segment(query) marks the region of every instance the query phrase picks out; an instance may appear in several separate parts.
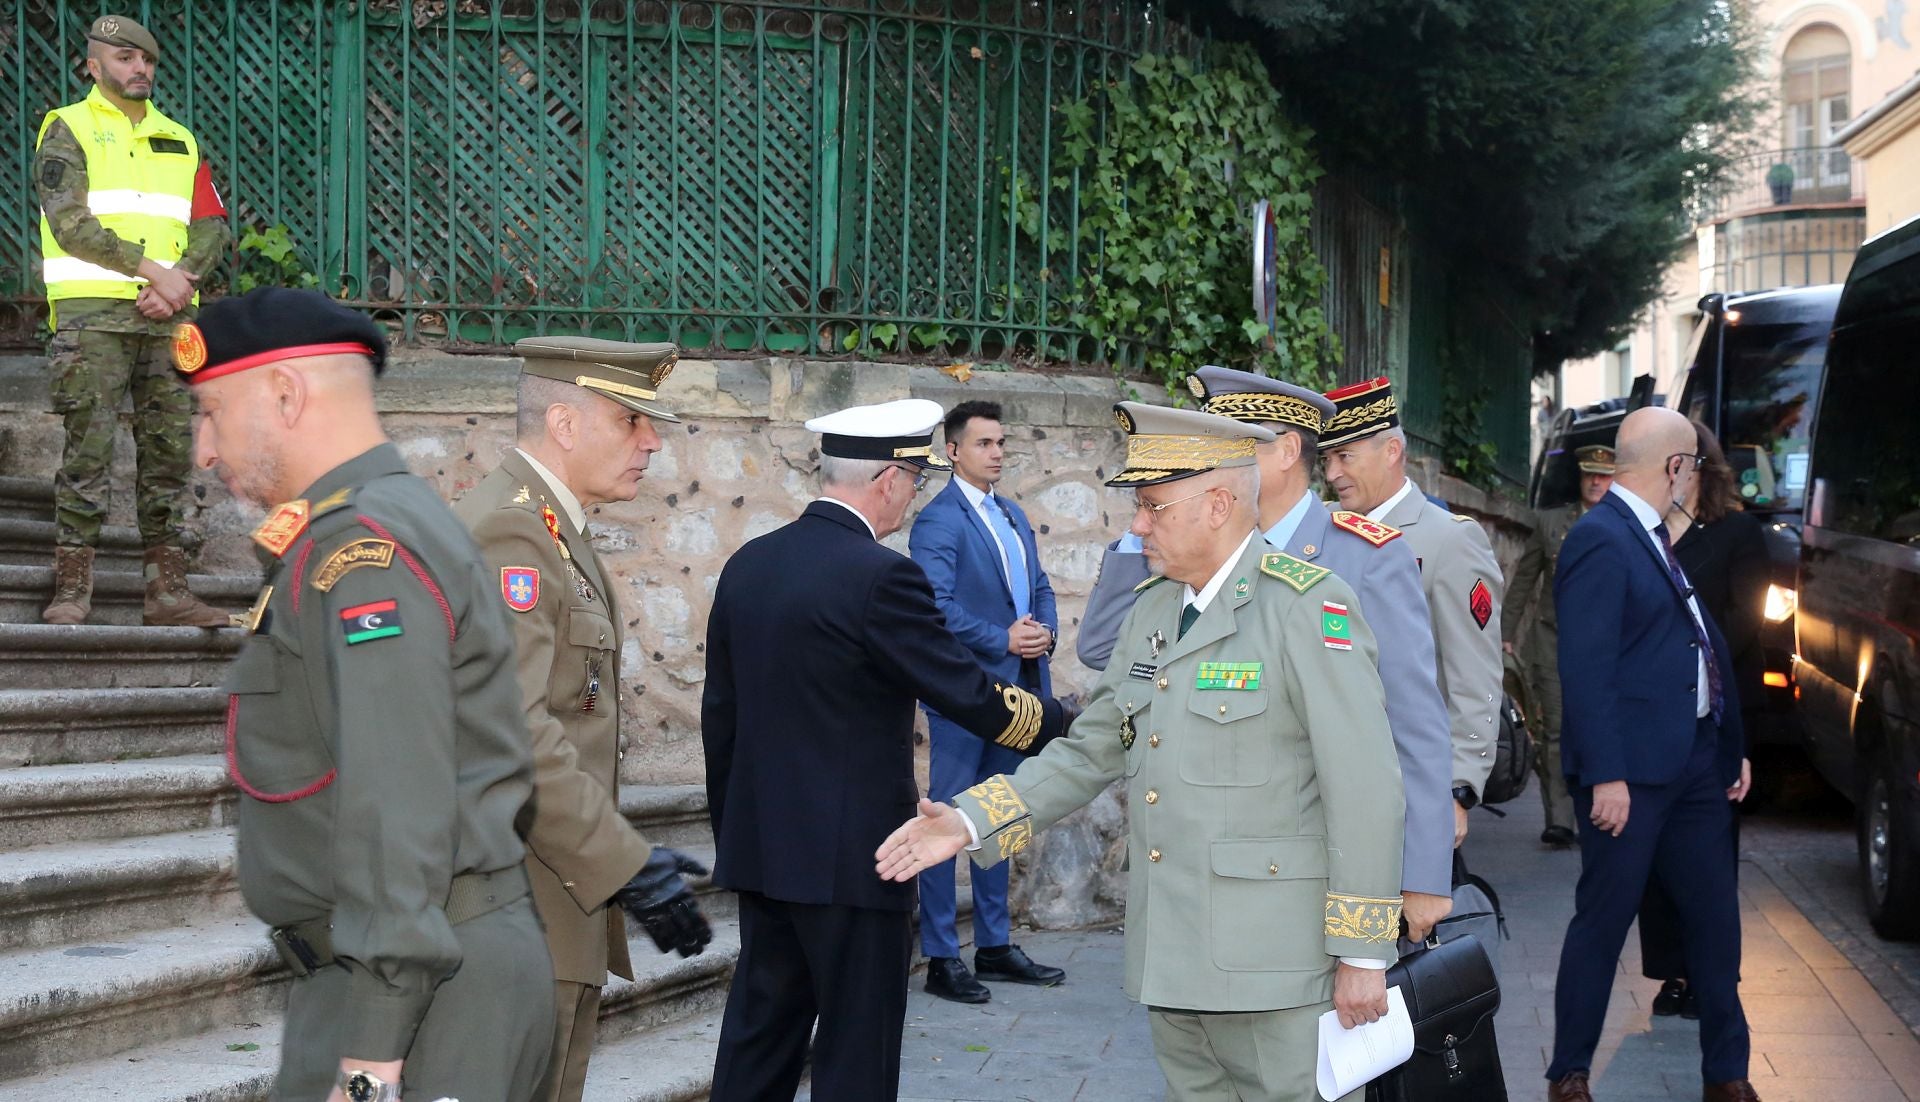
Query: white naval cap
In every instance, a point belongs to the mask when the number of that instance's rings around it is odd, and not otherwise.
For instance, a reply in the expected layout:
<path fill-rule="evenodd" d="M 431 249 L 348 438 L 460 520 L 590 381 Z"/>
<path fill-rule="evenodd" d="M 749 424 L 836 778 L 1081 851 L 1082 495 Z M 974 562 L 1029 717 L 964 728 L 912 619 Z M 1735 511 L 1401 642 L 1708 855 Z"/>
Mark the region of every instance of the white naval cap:
<path fill-rule="evenodd" d="M 941 406 L 932 400 L 911 398 L 870 405 L 852 407 L 810 419 L 804 423 L 806 430 L 822 434 L 821 450 L 824 455 L 850 459 L 901 460 L 923 468 L 945 471 L 951 469 L 951 462 L 932 448 L 932 434 L 945 416 Z"/>

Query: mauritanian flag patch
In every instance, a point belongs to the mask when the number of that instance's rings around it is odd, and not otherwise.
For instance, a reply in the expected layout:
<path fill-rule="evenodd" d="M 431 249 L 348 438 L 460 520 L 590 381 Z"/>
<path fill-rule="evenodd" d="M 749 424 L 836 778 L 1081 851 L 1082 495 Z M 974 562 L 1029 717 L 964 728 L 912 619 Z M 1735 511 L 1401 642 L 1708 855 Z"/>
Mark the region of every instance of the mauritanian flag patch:
<path fill-rule="evenodd" d="M 403 628 L 395 599 L 386 599 L 342 609 L 339 615 L 346 643 L 350 645 L 403 634 Z"/>
<path fill-rule="evenodd" d="M 1347 651 L 1353 650 L 1349 612 L 1348 607 L 1343 604 L 1328 601 L 1323 603 L 1322 618 L 1323 642 L 1326 648 Z"/>

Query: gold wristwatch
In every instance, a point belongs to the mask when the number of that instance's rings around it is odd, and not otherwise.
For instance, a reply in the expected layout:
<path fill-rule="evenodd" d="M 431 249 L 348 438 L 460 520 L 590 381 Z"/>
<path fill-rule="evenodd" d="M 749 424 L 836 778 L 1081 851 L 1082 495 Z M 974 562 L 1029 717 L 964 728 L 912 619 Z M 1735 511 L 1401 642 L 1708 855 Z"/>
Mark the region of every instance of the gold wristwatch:
<path fill-rule="evenodd" d="M 388 1082 L 364 1070 L 357 1069 L 352 1071 L 341 1071 L 336 1080 L 336 1086 L 340 1088 L 348 1102 L 398 1102 L 401 1096 L 399 1084 Z"/>

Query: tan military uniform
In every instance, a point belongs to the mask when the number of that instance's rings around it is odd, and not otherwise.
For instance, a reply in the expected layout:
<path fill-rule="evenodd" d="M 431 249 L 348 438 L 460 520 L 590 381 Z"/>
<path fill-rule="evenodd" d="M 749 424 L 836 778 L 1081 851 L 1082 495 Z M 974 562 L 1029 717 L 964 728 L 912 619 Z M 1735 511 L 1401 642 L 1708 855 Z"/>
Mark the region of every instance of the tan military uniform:
<path fill-rule="evenodd" d="M 1530 691 L 1529 726 L 1540 749 L 1535 769 L 1541 780 L 1541 797 L 1547 825 L 1575 829 L 1573 807 L 1561 769 L 1560 740 L 1561 689 L 1557 661 L 1557 620 L 1552 584 L 1562 543 L 1585 509 L 1577 502 L 1537 514 L 1534 528 L 1516 565 L 1508 592 L 1510 600 L 1502 622 L 1502 639 L 1514 645 Z"/>
<path fill-rule="evenodd" d="M 1469 785 L 1478 796 L 1494 764 L 1503 681 L 1500 610 L 1504 588 L 1503 577 L 1485 531 L 1472 518 L 1452 513 L 1430 502 L 1417 485 L 1379 519 L 1401 530 L 1420 563 L 1422 583 L 1431 615 L 1440 689 L 1446 701 L 1453 741 L 1454 785 Z"/>
<path fill-rule="evenodd" d="M 1329 1006 L 1337 957 L 1393 961 L 1399 927 L 1403 800 L 1372 633 L 1356 615 L 1353 591 L 1328 571 L 1269 549 L 1256 537 L 1245 546 L 1218 592 L 1183 637 L 1178 632 L 1186 586 L 1151 578 L 1124 623 L 1110 663 L 1072 732 L 1012 774 L 993 777 L 955 799 L 982 839 L 973 859 L 989 867 L 1021 851 L 1033 836 L 1125 776 L 1130 810 L 1125 986 L 1127 995 L 1154 1008 L 1154 1042 L 1174 1099 L 1229 1098 L 1302 1102 L 1314 1096 L 1315 1020 Z"/>
<path fill-rule="evenodd" d="M 535 792 L 530 820 L 522 824 L 528 848 L 527 866 L 555 968 L 557 1025 L 548 1099 L 579 1099 L 597 1022 L 600 989 L 610 972 L 632 979 L 624 912 L 608 901 L 646 862 L 651 847 L 618 811 L 620 617 L 614 592 L 585 531 L 568 514 L 578 507 L 516 448 L 454 510 L 472 529 L 496 586 L 493 598 L 508 607 L 518 656 L 517 677 L 533 742 Z"/>

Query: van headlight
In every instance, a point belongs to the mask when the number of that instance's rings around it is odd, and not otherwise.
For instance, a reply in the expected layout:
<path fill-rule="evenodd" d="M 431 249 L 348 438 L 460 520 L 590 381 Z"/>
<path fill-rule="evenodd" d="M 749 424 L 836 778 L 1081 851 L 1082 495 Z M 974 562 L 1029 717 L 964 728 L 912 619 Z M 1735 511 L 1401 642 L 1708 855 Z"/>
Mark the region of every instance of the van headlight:
<path fill-rule="evenodd" d="M 1797 593 L 1795 589 L 1781 586 L 1777 584 L 1769 584 L 1766 592 L 1763 610 L 1763 614 L 1768 623 L 1782 623 L 1792 618 L 1797 608 Z"/>

